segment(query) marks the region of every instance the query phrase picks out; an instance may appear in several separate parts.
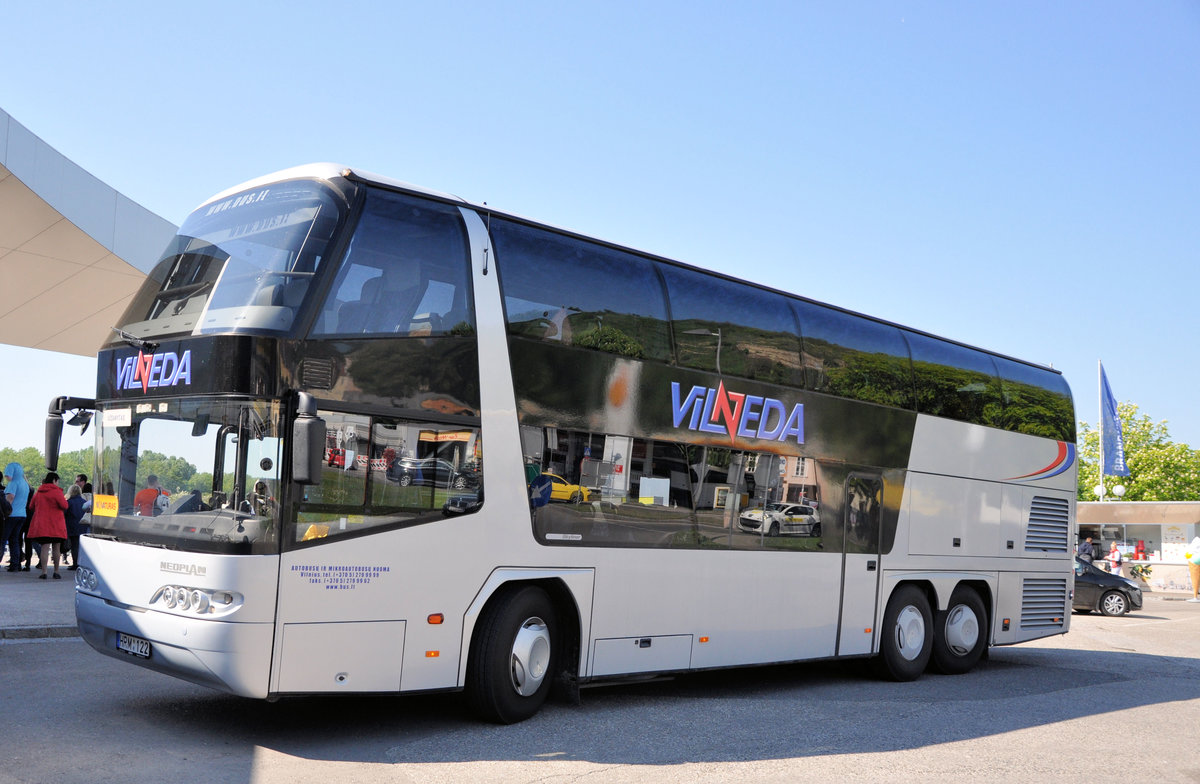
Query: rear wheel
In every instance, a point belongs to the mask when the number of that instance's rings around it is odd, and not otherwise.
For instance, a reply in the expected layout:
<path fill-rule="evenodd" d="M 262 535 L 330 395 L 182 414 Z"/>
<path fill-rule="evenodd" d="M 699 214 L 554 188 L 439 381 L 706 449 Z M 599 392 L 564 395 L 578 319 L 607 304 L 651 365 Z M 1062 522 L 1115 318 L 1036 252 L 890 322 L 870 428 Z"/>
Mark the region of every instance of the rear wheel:
<path fill-rule="evenodd" d="M 1127 599 L 1121 592 L 1113 590 L 1106 593 L 1102 596 L 1100 603 L 1100 610 L 1106 616 L 1120 616 L 1126 614 L 1129 610 L 1129 604 Z"/>
<path fill-rule="evenodd" d="M 935 616 L 932 662 L 933 669 L 944 674 L 960 674 L 970 671 L 978 662 L 987 644 L 986 623 L 986 610 L 982 600 L 975 590 L 961 585 L 953 591 L 947 611 L 938 611 Z"/>
<path fill-rule="evenodd" d="M 933 638 L 931 613 L 928 601 L 924 593 L 914 585 L 902 585 L 894 592 L 889 600 L 884 616 L 880 652 L 876 662 L 877 670 L 882 677 L 897 681 L 910 681 L 918 678 L 926 668 L 930 658 Z"/>
<path fill-rule="evenodd" d="M 481 620 L 473 641 L 467 680 L 467 695 L 472 706 L 483 719 L 509 725 L 529 718 L 538 711 L 549 693 L 558 652 L 556 643 L 557 621 L 553 606 L 543 589 L 533 586 L 523 586 L 512 590 L 494 600 Z"/>

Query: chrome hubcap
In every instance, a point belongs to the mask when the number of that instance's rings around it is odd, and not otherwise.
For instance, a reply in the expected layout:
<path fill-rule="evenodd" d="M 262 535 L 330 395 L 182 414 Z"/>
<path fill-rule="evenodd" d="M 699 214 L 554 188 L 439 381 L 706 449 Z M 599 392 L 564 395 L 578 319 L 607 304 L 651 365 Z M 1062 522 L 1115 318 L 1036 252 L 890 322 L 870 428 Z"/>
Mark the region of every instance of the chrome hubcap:
<path fill-rule="evenodd" d="M 896 649 L 906 661 L 913 661 L 917 659 L 923 649 L 926 633 L 924 617 L 917 608 L 910 605 L 905 607 L 898 615 L 895 629 Z"/>
<path fill-rule="evenodd" d="M 947 617 L 944 630 L 946 645 L 955 655 L 964 656 L 970 653 L 978 642 L 980 630 L 978 620 L 974 612 L 965 605 L 959 605 L 951 609 Z"/>
<path fill-rule="evenodd" d="M 547 672 L 550 658 L 551 646 L 548 627 L 540 617 L 531 617 L 522 624 L 515 637 L 511 654 L 511 668 L 512 684 L 515 691 L 522 696 L 530 696 L 536 692 L 541 685 Z"/>

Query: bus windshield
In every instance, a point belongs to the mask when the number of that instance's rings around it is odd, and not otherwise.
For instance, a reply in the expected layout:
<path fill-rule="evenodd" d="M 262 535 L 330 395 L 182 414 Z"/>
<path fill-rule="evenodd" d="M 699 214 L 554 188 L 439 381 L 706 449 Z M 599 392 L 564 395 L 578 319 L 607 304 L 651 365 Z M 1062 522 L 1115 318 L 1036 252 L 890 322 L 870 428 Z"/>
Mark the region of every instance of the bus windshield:
<path fill-rule="evenodd" d="M 345 203 L 329 187 L 300 179 L 252 189 L 204 205 L 189 216 L 149 277 L 159 285 L 144 286 L 118 323 L 120 331 L 141 339 L 183 334 L 243 332 L 276 334 L 288 331 L 294 323 L 323 260 L 327 257 L 329 241 L 344 211 L 339 205 Z"/>
<path fill-rule="evenodd" d="M 196 552 L 267 553 L 276 551 L 281 450 L 280 407 L 277 402 L 221 399 L 213 400 L 191 398 L 111 405 L 99 412 L 102 425 L 98 438 L 100 472 L 96 480 L 92 521 L 92 535 L 128 542 Z"/>

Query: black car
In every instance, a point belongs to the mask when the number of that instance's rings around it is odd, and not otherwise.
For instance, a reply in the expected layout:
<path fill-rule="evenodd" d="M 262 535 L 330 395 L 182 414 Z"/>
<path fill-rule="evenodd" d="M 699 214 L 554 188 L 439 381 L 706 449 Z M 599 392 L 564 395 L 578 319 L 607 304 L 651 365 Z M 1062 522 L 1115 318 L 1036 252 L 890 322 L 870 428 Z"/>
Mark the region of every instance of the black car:
<path fill-rule="evenodd" d="M 460 469 L 448 461 L 437 458 L 416 459 L 412 458 L 402 458 L 394 462 L 387 470 L 386 474 L 389 479 L 398 482 L 401 486 L 420 485 L 458 489 L 467 489 L 479 486 L 479 476 L 467 467 Z"/>
<path fill-rule="evenodd" d="M 1143 595 L 1140 587 L 1136 582 L 1100 569 L 1075 557 L 1075 583 L 1072 606 L 1074 610 L 1086 613 L 1097 610 L 1107 616 L 1118 616 L 1126 614 L 1131 610 L 1141 609 L 1143 604 Z"/>
<path fill-rule="evenodd" d="M 472 513 L 476 511 L 483 505 L 483 492 L 481 487 L 477 492 L 473 493 L 451 496 L 444 504 L 442 508 L 443 515 L 449 517 Z"/>

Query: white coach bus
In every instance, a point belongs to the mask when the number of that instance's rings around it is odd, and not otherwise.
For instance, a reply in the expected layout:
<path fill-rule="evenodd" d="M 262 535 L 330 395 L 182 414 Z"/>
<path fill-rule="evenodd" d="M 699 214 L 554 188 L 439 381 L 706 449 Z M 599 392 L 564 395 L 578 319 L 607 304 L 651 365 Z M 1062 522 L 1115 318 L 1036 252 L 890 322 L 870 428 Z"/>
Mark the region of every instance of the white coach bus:
<path fill-rule="evenodd" d="M 96 401 L 61 398 L 52 403 L 47 432 L 48 463 L 55 464 L 64 412 L 94 409 L 98 435 L 93 532 L 83 543 L 76 602 L 80 633 L 98 652 L 245 697 L 463 690 L 482 717 L 519 722 L 537 711 L 551 690 L 575 694 L 580 684 L 650 674 L 831 658 L 875 657 L 884 677 L 913 680 L 929 667 L 952 674 L 970 671 L 988 647 L 1065 633 L 1069 624 L 1075 478 L 1074 413 L 1069 389 L 1059 372 L 350 169 L 316 164 L 258 179 L 212 198 L 188 218 L 100 352 Z"/>

